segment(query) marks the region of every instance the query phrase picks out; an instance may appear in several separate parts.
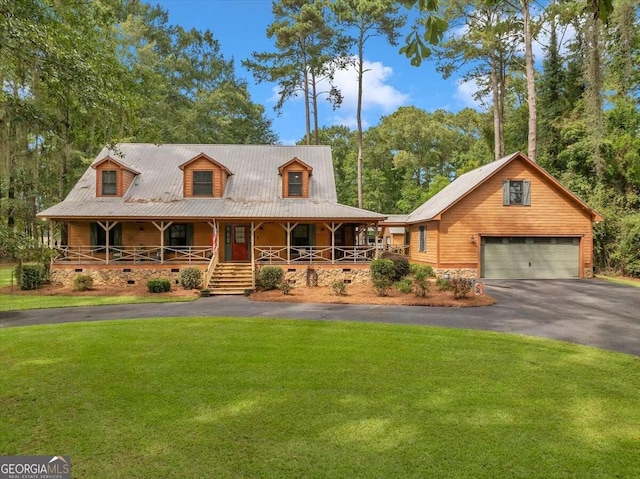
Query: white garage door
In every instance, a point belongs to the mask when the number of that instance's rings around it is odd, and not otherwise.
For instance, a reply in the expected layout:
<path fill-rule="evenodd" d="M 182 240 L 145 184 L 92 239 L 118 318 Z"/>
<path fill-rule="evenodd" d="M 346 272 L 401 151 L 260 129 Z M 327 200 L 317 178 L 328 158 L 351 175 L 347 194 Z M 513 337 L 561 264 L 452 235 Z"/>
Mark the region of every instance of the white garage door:
<path fill-rule="evenodd" d="M 579 276 L 579 238 L 560 237 L 556 238 L 544 237 L 482 237 L 482 277 L 486 278 L 507 279 L 537 279 L 570 278 Z"/>

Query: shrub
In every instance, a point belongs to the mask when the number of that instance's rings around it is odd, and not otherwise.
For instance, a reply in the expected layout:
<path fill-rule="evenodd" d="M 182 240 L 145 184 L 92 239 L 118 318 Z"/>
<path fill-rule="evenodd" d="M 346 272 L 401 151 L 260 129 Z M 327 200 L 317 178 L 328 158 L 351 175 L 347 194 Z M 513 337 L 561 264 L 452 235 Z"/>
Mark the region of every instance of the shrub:
<path fill-rule="evenodd" d="M 410 272 L 410 265 L 406 257 L 402 257 L 392 259 L 394 264 L 395 278 L 396 280 L 400 280 L 406 277 Z"/>
<path fill-rule="evenodd" d="M 21 276 L 16 276 L 21 290 L 37 290 L 43 283 L 45 271 L 42 265 L 22 265 L 19 272 Z M 17 270 L 15 274 L 19 274 Z"/>
<path fill-rule="evenodd" d="M 408 294 L 412 292 L 413 286 L 413 282 L 408 278 L 404 278 L 397 282 L 396 283 L 396 289 L 402 293 L 404 294 Z"/>
<path fill-rule="evenodd" d="M 202 282 L 202 271 L 198 268 L 193 267 L 189 267 L 181 270 L 179 276 L 179 282 L 181 286 L 185 289 L 195 289 L 199 288 Z"/>
<path fill-rule="evenodd" d="M 147 287 L 150 292 L 154 293 L 158 293 L 167 292 L 171 290 L 171 284 L 169 279 L 163 279 L 151 279 L 147 281 Z"/>
<path fill-rule="evenodd" d="M 436 281 L 436 285 L 439 291 L 451 291 L 452 289 L 451 283 L 449 279 L 442 278 L 438 278 Z"/>
<path fill-rule="evenodd" d="M 381 278 L 387 279 L 391 282 L 395 277 L 395 269 L 393 261 L 389 259 L 376 259 L 371 262 L 370 268 L 372 279 Z"/>
<path fill-rule="evenodd" d="M 344 282 L 342 281 L 337 280 L 333 282 L 332 281 L 331 286 L 335 294 L 339 296 L 343 296 L 346 295 L 346 286 Z"/>
<path fill-rule="evenodd" d="M 428 278 L 435 277 L 435 274 L 432 267 L 430 265 L 410 264 L 410 271 L 414 276 L 418 274 L 423 275 Z"/>
<path fill-rule="evenodd" d="M 473 280 L 466 278 L 455 278 L 450 281 L 452 290 L 454 294 L 454 299 L 461 299 L 467 296 L 471 291 L 473 287 Z"/>
<path fill-rule="evenodd" d="M 430 284 L 429 279 L 433 274 L 433 270 L 430 266 L 414 265 L 417 266 L 413 268 L 413 283 L 416 296 L 421 297 L 426 297 L 428 293 L 430 288 Z"/>
<path fill-rule="evenodd" d="M 393 283 L 391 279 L 383 277 L 373 277 L 372 282 L 373 288 L 378 296 L 387 296 L 391 287 L 392 287 Z"/>
<path fill-rule="evenodd" d="M 74 278 L 73 285 L 73 291 L 86 291 L 91 289 L 93 285 L 93 279 L 90 275 L 79 274 Z"/>
<path fill-rule="evenodd" d="M 282 282 L 279 287 L 283 294 L 284 295 L 288 295 L 290 292 L 292 288 L 291 284 L 290 283 L 285 281 L 286 282 Z"/>
<path fill-rule="evenodd" d="M 282 281 L 284 277 L 284 271 L 281 267 L 273 266 L 265 266 L 260 270 L 259 277 L 259 281 L 262 287 L 266 290 L 272 290 L 277 288 Z"/>

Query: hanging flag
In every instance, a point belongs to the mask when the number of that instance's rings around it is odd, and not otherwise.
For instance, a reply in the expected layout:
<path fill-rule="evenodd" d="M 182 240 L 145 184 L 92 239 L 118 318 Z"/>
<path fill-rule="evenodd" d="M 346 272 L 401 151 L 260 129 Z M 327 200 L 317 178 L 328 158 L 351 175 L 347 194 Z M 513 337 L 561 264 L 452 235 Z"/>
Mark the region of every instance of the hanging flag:
<path fill-rule="evenodd" d="M 215 251 L 217 244 L 217 223 L 214 219 L 212 229 L 212 252 L 216 252 Z"/>

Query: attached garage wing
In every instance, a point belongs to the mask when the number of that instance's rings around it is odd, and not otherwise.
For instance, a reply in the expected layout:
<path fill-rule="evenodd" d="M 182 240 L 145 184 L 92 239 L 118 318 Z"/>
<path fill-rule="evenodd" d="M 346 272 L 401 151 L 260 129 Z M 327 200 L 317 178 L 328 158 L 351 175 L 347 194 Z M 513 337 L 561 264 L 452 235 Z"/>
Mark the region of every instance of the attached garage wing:
<path fill-rule="evenodd" d="M 580 237 L 483 237 L 481 255 L 482 278 L 507 279 L 550 279 L 573 278 L 579 276 L 579 253 Z"/>

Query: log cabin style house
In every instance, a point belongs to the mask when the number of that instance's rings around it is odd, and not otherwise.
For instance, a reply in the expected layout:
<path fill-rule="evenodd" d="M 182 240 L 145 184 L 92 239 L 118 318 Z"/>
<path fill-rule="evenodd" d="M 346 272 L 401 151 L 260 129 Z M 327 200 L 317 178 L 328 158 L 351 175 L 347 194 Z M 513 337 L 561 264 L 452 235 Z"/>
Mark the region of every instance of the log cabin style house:
<path fill-rule="evenodd" d="M 593 223 L 602 221 L 602 217 L 541 167 L 519 151 L 462 175 L 406 217 L 389 215 L 389 219 L 381 224 L 392 233 L 394 227 L 404 226 L 409 238 L 409 258 L 411 262 L 430 264 L 438 276 L 461 276 L 475 278 L 527 279 L 591 277 L 593 273 Z"/>
<path fill-rule="evenodd" d="M 338 203 L 330 146 L 199 145 L 183 144 L 119 144 L 112 149 L 104 148 L 62 202 L 41 212 L 38 216 L 51 221 L 51 238 L 56 238 L 57 256 L 50 271 L 53 282 L 70 284 L 77 273 L 90 274 L 96 284 L 128 285 L 160 277 L 176 280 L 181 269 L 192 266 L 202 269 L 206 285 L 219 293 L 240 293 L 255 287 L 256 271 L 265 265 L 280 265 L 286 270 L 288 281 L 303 283 L 311 276 L 322 285 L 337 280 L 356 282 L 368 276 L 368 265 L 375 255 L 375 246 L 360 240 L 370 228 L 375 228 L 386 216 Z"/>

